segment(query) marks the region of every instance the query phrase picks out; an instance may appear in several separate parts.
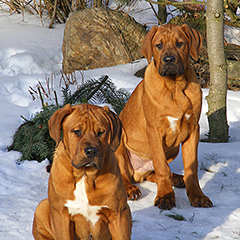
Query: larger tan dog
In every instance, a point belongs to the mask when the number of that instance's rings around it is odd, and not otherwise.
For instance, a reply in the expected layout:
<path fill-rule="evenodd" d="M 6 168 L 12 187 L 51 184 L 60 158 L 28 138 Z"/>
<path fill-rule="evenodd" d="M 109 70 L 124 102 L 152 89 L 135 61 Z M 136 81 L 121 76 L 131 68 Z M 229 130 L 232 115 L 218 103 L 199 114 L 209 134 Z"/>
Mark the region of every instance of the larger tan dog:
<path fill-rule="evenodd" d="M 158 187 L 157 194 L 154 205 L 164 209 L 170 209 L 175 206 L 175 197 L 172 186 L 186 187 L 187 194 L 192 205 L 198 207 L 208 207 L 212 206 L 212 202 L 203 193 L 200 188 L 198 180 L 198 167 L 197 152 L 199 137 L 199 120 L 201 108 L 202 96 L 201 90 L 195 72 L 189 63 L 190 55 L 197 61 L 202 42 L 202 37 L 196 30 L 192 29 L 187 25 L 179 26 L 170 24 L 159 27 L 155 26 L 151 29 L 143 40 L 142 53 L 147 59 L 150 64 L 147 67 L 144 78 L 133 92 L 129 100 L 120 115 L 120 118 L 123 124 L 123 131 L 121 144 L 115 155 L 116 155 L 129 199 L 137 199 L 141 194 L 140 189 L 130 182 L 140 182 L 145 179 L 155 181 Z M 172 161 L 178 154 L 180 144 L 182 144 L 182 154 L 185 172 L 184 177 L 171 173 L 168 163 Z"/>
<path fill-rule="evenodd" d="M 49 120 L 50 135 L 55 140 L 58 145 L 56 149 L 49 179 L 48 198 L 42 201 L 36 209 L 33 226 L 33 234 L 35 239 L 50 239 L 59 240 L 82 239 L 91 239 L 106 240 L 110 239 L 125 240 L 129 240 L 131 233 L 131 215 L 127 201 L 124 185 L 114 153 L 119 144 L 121 136 L 121 123 L 118 117 L 110 111 L 108 107 L 101 108 L 93 105 L 84 104 L 73 106 L 67 105 L 63 108 L 56 111 Z M 63 140 L 60 142 L 61 134 L 61 129 L 63 129 Z"/>

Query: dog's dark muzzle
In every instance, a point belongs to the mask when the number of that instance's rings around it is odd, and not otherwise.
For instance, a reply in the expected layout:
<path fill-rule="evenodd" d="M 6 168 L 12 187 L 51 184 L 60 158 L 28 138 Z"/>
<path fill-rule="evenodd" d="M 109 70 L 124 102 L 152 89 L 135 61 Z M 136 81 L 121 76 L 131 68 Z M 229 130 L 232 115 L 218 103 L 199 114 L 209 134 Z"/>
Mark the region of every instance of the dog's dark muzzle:
<path fill-rule="evenodd" d="M 79 160 L 78 161 L 77 157 L 76 157 L 72 159 L 71 163 L 75 168 L 79 169 L 83 167 L 92 167 L 97 170 L 101 168 L 102 166 L 102 157 L 100 153 L 99 155 L 99 151 L 97 148 L 93 147 L 86 147 L 84 150 L 85 157 Z"/>
<path fill-rule="evenodd" d="M 184 67 L 182 63 L 183 62 L 178 61 L 176 57 L 173 55 L 165 55 L 162 59 L 162 64 L 160 66 L 159 70 L 159 74 L 163 77 L 174 75 L 178 75 L 179 76 L 183 75 L 184 71 Z"/>

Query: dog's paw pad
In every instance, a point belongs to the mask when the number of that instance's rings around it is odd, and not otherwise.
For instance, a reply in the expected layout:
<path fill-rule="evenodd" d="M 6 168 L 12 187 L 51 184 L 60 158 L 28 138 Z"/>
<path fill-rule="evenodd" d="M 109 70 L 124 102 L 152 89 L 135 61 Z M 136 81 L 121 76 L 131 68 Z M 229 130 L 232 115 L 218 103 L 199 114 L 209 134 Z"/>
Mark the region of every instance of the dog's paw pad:
<path fill-rule="evenodd" d="M 206 208 L 213 207 L 213 203 L 211 201 L 207 196 L 203 195 L 204 196 L 199 196 L 191 197 L 191 198 L 189 197 L 190 202 L 193 207 L 204 207 Z"/>
<path fill-rule="evenodd" d="M 133 185 L 130 185 L 126 187 L 127 197 L 129 200 L 137 200 L 142 194 L 140 190 L 137 186 Z"/>
<path fill-rule="evenodd" d="M 161 197 L 157 196 L 155 199 L 154 204 L 155 206 L 161 209 L 168 210 L 173 209 L 171 208 L 176 207 L 175 200 L 175 199 L 174 195 L 170 194 L 168 195 L 170 196 Z"/>

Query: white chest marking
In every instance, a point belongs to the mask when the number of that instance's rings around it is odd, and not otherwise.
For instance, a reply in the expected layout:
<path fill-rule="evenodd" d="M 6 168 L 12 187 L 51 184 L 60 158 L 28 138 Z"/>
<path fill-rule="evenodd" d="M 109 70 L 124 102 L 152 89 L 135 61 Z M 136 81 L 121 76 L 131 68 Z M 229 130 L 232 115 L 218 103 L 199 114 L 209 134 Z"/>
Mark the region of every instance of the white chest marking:
<path fill-rule="evenodd" d="M 187 120 L 192 116 L 189 114 L 185 114 L 186 121 Z"/>
<path fill-rule="evenodd" d="M 176 118 L 169 116 L 167 116 L 168 122 L 169 120 L 170 127 L 173 131 L 174 133 L 176 130 L 177 121 L 180 119 L 178 118 Z"/>
<path fill-rule="evenodd" d="M 102 207 L 108 207 L 106 206 L 91 206 L 89 203 L 85 187 L 85 177 L 81 177 L 83 178 L 78 182 L 77 181 L 75 192 L 74 190 L 75 200 L 68 200 L 65 206 L 68 207 L 68 211 L 72 216 L 78 214 L 82 214 L 85 218 L 86 216 L 87 221 L 91 221 L 94 227 L 95 223 L 96 224 L 100 217 L 97 214 Z"/>

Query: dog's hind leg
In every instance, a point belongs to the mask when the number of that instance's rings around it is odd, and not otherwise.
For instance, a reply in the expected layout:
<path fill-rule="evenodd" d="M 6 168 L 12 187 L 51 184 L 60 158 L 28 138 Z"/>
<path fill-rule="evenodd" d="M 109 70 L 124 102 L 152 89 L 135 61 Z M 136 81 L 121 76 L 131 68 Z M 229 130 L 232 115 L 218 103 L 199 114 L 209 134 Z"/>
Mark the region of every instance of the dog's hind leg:
<path fill-rule="evenodd" d="M 183 175 L 175 174 L 176 173 L 171 173 L 171 182 L 172 186 L 179 188 L 185 188 L 185 184 L 183 179 Z M 146 177 L 145 180 L 150 181 L 156 183 L 156 178 L 154 170 L 153 172 Z"/>
<path fill-rule="evenodd" d="M 49 218 L 50 212 L 50 207 L 48 199 L 44 199 L 44 200 L 40 202 L 36 209 L 34 216 L 34 219 L 32 232 L 35 239 L 36 240 L 51 240 L 55 239 L 50 226 L 50 216 Z"/>
<path fill-rule="evenodd" d="M 120 170 L 124 183 L 124 184 L 128 199 L 131 200 L 136 200 L 141 196 L 141 192 L 139 188 L 131 183 L 132 182 L 134 182 L 133 175 L 134 175 L 134 171 L 129 159 L 129 157 L 127 153 L 127 150 L 123 143 L 123 140 L 122 140 L 120 145 L 115 153 L 116 159 L 117 159 Z"/>

